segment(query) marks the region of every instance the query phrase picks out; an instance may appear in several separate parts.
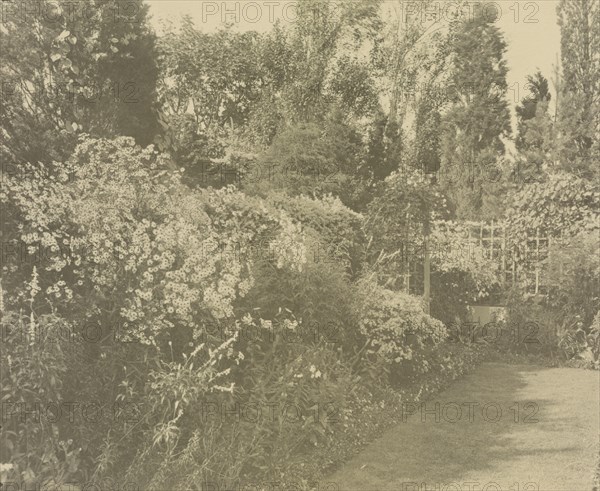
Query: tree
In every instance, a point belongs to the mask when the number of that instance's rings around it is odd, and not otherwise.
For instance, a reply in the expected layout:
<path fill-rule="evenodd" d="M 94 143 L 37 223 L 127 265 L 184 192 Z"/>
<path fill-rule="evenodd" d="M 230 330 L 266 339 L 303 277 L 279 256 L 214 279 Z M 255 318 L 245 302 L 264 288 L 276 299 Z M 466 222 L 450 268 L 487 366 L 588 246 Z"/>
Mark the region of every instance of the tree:
<path fill-rule="evenodd" d="M 516 140 L 516 145 L 519 150 L 525 148 L 526 122 L 535 118 L 539 103 L 547 103 L 552 99 L 549 90 L 548 80 L 538 71 L 533 75 L 528 75 L 527 80 L 530 93 L 522 99 L 521 103 L 517 106 L 516 111 L 518 122 L 518 132 Z"/>
<path fill-rule="evenodd" d="M 367 149 L 361 171 L 362 175 L 377 182 L 383 180 L 395 170 L 397 170 L 402 159 L 403 142 L 400 129 L 397 124 L 389 122 L 389 117 L 380 110 L 376 115 L 368 130 L 367 139 Z"/>
<path fill-rule="evenodd" d="M 598 0 L 562 0 L 557 8 L 558 22 L 561 29 L 561 50 L 563 86 L 567 92 L 573 92 L 582 94 L 589 105 L 596 103 L 600 100 L 600 7 Z"/>
<path fill-rule="evenodd" d="M 510 117 L 505 96 L 507 85 L 506 79 L 507 69 L 504 57 L 506 44 L 501 33 L 491 20 L 482 15 L 456 24 L 451 29 L 450 39 L 453 64 L 451 86 L 451 105 L 442 118 L 441 158 L 442 184 L 456 207 L 458 215 L 465 218 L 476 218 L 483 203 L 487 183 L 484 177 L 489 166 L 493 166 L 506 150 L 503 141 L 510 133 Z"/>
<path fill-rule="evenodd" d="M 0 79 L 3 88 L 0 143 L 0 156 L 4 162 L 63 160 L 74 147 L 77 133 L 85 132 L 101 136 L 127 135 L 135 137 L 139 143 L 147 143 L 152 140 L 157 127 L 153 109 L 156 68 L 154 57 L 154 37 L 147 25 L 147 6 L 136 0 L 125 5 L 116 0 L 104 1 L 93 0 L 74 4 L 68 1 L 42 2 L 30 0 L 20 3 L 14 11 L 7 11 L 0 35 L 1 64 Z"/>
<path fill-rule="evenodd" d="M 214 33 L 205 33 L 197 29 L 190 17 L 183 17 L 180 32 L 169 31 L 159 42 L 161 61 L 160 99 L 166 115 L 190 113 L 195 118 L 199 131 L 219 133 L 226 126 L 238 127 L 244 124 L 253 101 L 260 93 L 262 82 L 261 74 L 256 64 L 257 55 L 255 47 L 258 37 L 256 32 L 237 33 L 227 27 Z"/>
<path fill-rule="evenodd" d="M 357 191 L 348 185 L 348 179 L 357 177 L 357 171 L 362 155 L 362 140 L 356 129 L 345 121 L 341 112 L 333 110 L 321 124 L 311 123 L 300 123 L 291 125 L 280 132 L 275 138 L 270 148 L 259 158 L 255 168 L 249 173 L 244 183 L 246 188 L 261 192 L 274 188 L 283 189 L 291 195 L 305 194 L 310 195 L 320 195 L 332 193 L 339 197 L 348 207 L 354 203 L 353 193 Z M 354 182 L 354 187 L 360 187 L 361 182 Z"/>
<path fill-rule="evenodd" d="M 261 80 L 261 92 L 250 111 L 250 121 L 246 130 L 251 139 L 263 145 L 271 144 L 277 132 L 289 124 L 323 122 L 331 112 L 335 112 L 341 107 L 346 115 L 359 118 L 372 115 L 377 109 L 379 104 L 370 56 L 370 47 L 380 27 L 376 0 L 361 0 L 348 5 L 327 0 L 301 0 L 297 5 L 295 22 L 290 26 L 275 25 L 272 31 L 258 37 L 256 41 L 256 62 Z"/>
<path fill-rule="evenodd" d="M 297 17 L 289 38 L 293 54 L 290 75 L 283 94 L 287 112 L 291 115 L 292 120 L 305 122 L 313 120 L 325 112 L 328 103 L 343 100 L 355 103 L 368 102 L 371 97 L 367 73 L 363 65 L 354 58 L 339 56 L 342 49 L 346 52 L 356 52 L 377 34 L 380 24 L 378 13 L 379 2 L 375 0 L 364 0 L 348 3 L 325 0 L 301 0 L 297 5 Z M 357 81 L 361 82 L 353 89 L 352 85 Z M 334 75 L 342 76 L 337 81 Z M 333 84 L 329 84 L 330 77 Z M 352 91 L 361 88 L 356 92 Z"/>
<path fill-rule="evenodd" d="M 600 104 L 600 3 L 596 0 L 562 0 L 557 8 L 558 20 L 561 30 L 562 88 L 558 105 L 558 138 L 560 142 L 560 166 L 567 171 L 586 177 L 597 176 L 597 163 L 600 156 L 600 143 L 597 135 L 600 130 L 600 121 L 597 116 Z"/>
<path fill-rule="evenodd" d="M 97 123 L 97 130 L 90 132 L 106 137 L 117 136 L 132 136 L 138 144 L 144 146 L 149 145 L 160 131 L 157 115 L 157 93 L 158 71 L 156 42 L 156 36 L 147 23 L 149 6 L 140 0 L 134 2 L 120 3 L 116 0 L 110 8 L 110 15 L 103 15 L 98 26 L 98 41 L 109 48 L 114 56 L 100 56 L 97 61 L 95 85 L 116 92 L 116 104 L 106 104 L 98 103 L 92 112 Z M 109 131 L 101 131 L 104 126 Z M 113 121 L 110 125 L 105 121 Z"/>
<path fill-rule="evenodd" d="M 555 125 L 549 113 L 548 109 L 551 98 L 548 81 L 538 70 L 535 74 L 527 77 L 529 93 L 516 108 L 518 128 L 518 133 L 516 139 L 516 147 L 520 153 L 515 171 L 512 177 L 518 182 L 528 182 L 543 179 L 545 175 L 545 169 L 552 167 L 556 157 L 556 148 L 554 136 L 555 132 Z"/>

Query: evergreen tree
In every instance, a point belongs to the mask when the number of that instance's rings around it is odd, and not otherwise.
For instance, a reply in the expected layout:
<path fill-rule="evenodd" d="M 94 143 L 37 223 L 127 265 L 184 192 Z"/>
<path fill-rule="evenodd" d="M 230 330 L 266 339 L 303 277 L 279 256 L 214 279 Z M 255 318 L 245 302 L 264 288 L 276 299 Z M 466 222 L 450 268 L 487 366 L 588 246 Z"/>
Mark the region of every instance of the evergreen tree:
<path fill-rule="evenodd" d="M 527 87 L 530 92 L 527 96 L 523 98 L 521 102 L 516 108 L 516 112 L 518 120 L 518 132 L 516 140 L 516 145 L 519 150 L 525 147 L 526 122 L 531 120 L 536 117 L 537 110 L 540 103 L 549 102 L 551 98 L 548 81 L 538 70 L 534 75 L 530 75 L 526 78 L 528 82 Z"/>
<path fill-rule="evenodd" d="M 507 68 L 504 58 L 506 44 L 501 33 L 492 20 L 484 16 L 477 16 L 472 19 L 454 24 L 450 35 L 451 55 L 453 61 L 451 106 L 442 119 L 441 156 L 441 181 L 456 209 L 458 215 L 464 218 L 478 218 L 488 183 L 486 176 L 488 170 L 504 154 L 505 148 L 503 141 L 510 133 L 510 117 L 505 95 L 507 88 L 506 76 Z"/>
<path fill-rule="evenodd" d="M 529 93 L 516 108 L 518 129 L 516 141 L 516 147 L 519 151 L 516 167 L 510 180 L 519 183 L 525 183 L 542 180 L 545 176 L 545 170 L 553 166 L 556 158 L 556 148 L 554 139 L 555 125 L 548 111 L 551 96 L 547 79 L 539 71 L 527 78 L 528 82 Z"/>
<path fill-rule="evenodd" d="M 591 177 L 596 175 L 600 153 L 600 143 L 598 135 L 600 131 L 600 117 L 598 116 L 600 107 L 600 0 L 561 0 L 557 10 L 561 34 L 562 77 L 560 97 L 558 103 L 558 119 L 559 161 L 562 168 L 583 177 Z"/>

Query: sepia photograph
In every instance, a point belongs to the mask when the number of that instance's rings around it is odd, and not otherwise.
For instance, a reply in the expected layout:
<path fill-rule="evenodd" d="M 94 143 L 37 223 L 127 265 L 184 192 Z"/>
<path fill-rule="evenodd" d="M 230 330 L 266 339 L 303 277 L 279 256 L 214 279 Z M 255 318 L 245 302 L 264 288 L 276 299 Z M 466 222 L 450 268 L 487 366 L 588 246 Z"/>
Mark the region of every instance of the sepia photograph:
<path fill-rule="evenodd" d="M 0 491 L 600 491 L 600 0 L 0 0 Z"/>

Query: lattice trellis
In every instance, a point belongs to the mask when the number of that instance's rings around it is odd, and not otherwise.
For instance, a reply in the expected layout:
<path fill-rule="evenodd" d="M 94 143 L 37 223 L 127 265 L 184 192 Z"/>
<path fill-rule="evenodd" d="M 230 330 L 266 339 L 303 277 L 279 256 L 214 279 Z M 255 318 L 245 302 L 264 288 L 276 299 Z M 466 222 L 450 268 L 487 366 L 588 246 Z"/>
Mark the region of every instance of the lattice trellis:
<path fill-rule="evenodd" d="M 546 293 L 546 286 L 544 282 L 544 275 L 543 262 L 547 257 L 552 240 L 558 240 L 549 237 L 538 228 L 530 233 L 523 247 L 519 249 L 513 241 L 510 232 L 503 222 L 493 222 L 467 223 L 468 235 L 461 246 L 466 248 L 477 247 L 483 250 L 487 258 L 498 262 L 501 283 L 505 288 L 517 283 L 524 285 L 529 293 L 537 295 Z M 423 264 L 422 257 L 413 256 L 405 262 L 403 283 L 405 290 L 420 296 L 423 292 Z"/>

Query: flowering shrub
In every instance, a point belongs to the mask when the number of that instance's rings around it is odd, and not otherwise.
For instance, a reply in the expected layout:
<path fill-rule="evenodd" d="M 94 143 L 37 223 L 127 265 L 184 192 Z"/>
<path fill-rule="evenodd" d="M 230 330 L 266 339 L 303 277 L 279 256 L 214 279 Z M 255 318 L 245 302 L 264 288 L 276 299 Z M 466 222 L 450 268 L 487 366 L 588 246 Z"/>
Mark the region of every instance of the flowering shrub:
<path fill-rule="evenodd" d="M 167 332 L 176 326 L 186 328 L 197 337 L 202 332 L 202 319 L 232 317 L 235 300 L 247 294 L 253 283 L 251 256 L 248 251 L 252 242 L 271 233 L 267 246 L 274 250 L 274 261 L 277 267 L 301 268 L 305 258 L 299 228 L 283 213 L 251 200 L 230 188 L 192 192 L 181 185 L 178 173 L 169 170 L 168 160 L 151 147 L 140 149 L 128 138 L 119 138 L 114 141 L 83 139 L 71 158 L 63 165 L 55 164 L 59 177 L 49 180 L 32 171 L 32 179 L 9 178 L 1 196 L 3 202 L 14 210 L 18 238 L 30 249 L 41 245 L 46 252 L 42 284 L 53 303 L 65 309 L 75 309 L 83 305 L 88 317 L 108 315 L 124 323 L 123 340 L 134 339 L 152 346 L 168 337 Z M 11 264 L 10 272 L 17 272 L 18 264 Z"/>
<path fill-rule="evenodd" d="M 34 268 L 19 255 L 9 255 L 3 267 L 2 326 L 17 325 L 24 337 L 9 340 L 10 357 L 2 357 L 3 401 L 10 403 L 78 399 L 135 404 L 138 420 L 116 420 L 32 428 L 12 420 L 9 433 L 2 435 L 1 446 L 12 458 L 1 466 L 2 477 L 48 482 L 115 476 L 144 484 L 144 489 L 189 489 L 205 477 L 227 484 L 244 475 L 279 476 L 290 467 L 300 469 L 304 458 L 318 445 L 331 445 L 339 428 L 337 417 L 359 411 L 367 390 L 356 383 L 382 382 L 390 367 L 418 363 L 419 372 L 427 371 L 427 354 L 447 337 L 443 324 L 424 313 L 420 299 L 386 289 L 365 278 L 354 285 L 350 278 L 360 270 L 363 254 L 362 217 L 331 196 L 316 200 L 302 196 L 286 201 L 284 196 L 251 197 L 231 187 L 190 190 L 167 157 L 151 147 L 139 148 L 128 137 L 111 140 L 83 138 L 67 162 L 25 168 L 22 176 L 6 176 L 0 199 L 8 217 L 2 225 L 3 236 L 37 260 Z M 208 397 L 220 404 L 291 405 L 300 411 L 300 418 L 259 422 L 197 421 Z M 32 344 L 41 325 L 48 332 L 66 329 L 70 352 L 66 356 L 62 344 Z M 88 326 L 100 327 L 101 335 L 96 344 L 75 339 Z M 320 261 L 310 254 L 314 244 L 328 246 Z M 40 444 L 35 452 L 23 451 L 31 434 Z M 268 336 L 246 339 L 244 330 L 251 328 Z M 224 328 L 221 338 L 208 328 L 216 324 Z"/>
<path fill-rule="evenodd" d="M 331 195 L 326 195 L 320 198 L 312 198 L 305 196 L 290 197 L 282 194 L 271 194 L 270 200 L 275 206 L 284 210 L 290 215 L 295 222 L 312 229 L 318 233 L 317 242 L 312 244 L 310 260 L 319 261 L 339 261 L 350 271 L 356 274 L 363 261 L 365 242 L 362 230 L 363 216 L 346 207 L 338 198 Z"/>
<path fill-rule="evenodd" d="M 436 345 L 446 338 L 447 334 L 445 326 L 438 320 L 431 317 L 424 312 L 421 299 L 412 296 L 405 293 L 392 291 L 379 286 L 371 280 L 363 279 L 356 286 L 358 294 L 356 307 L 360 331 L 370 340 L 370 350 L 379 354 L 391 362 L 399 363 L 403 361 L 412 359 L 414 353 L 427 347 Z"/>

